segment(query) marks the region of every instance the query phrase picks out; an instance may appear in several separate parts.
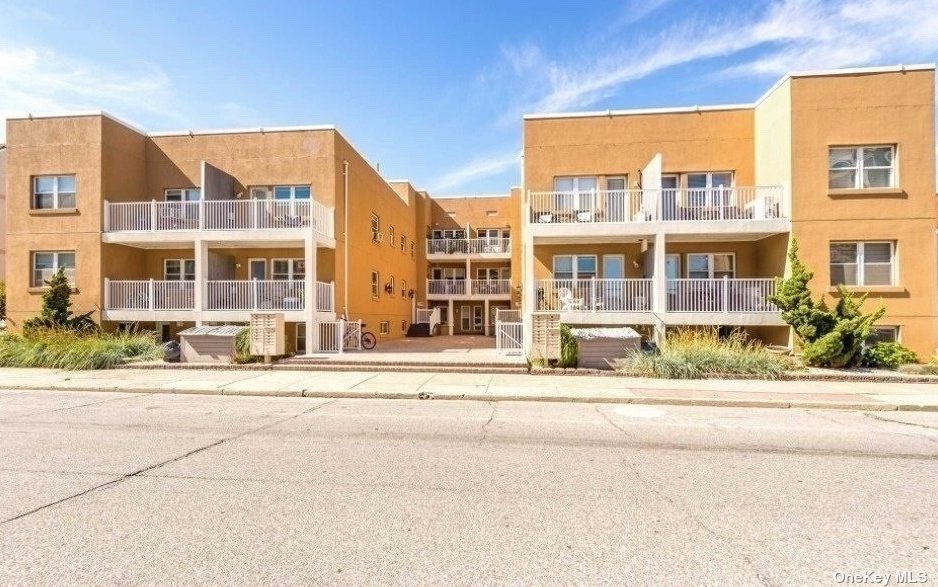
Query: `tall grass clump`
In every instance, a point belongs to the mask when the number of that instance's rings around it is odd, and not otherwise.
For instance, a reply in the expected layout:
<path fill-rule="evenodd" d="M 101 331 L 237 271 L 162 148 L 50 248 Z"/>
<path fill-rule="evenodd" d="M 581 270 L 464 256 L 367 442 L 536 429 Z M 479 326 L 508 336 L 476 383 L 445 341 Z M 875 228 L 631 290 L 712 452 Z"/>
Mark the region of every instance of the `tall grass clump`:
<path fill-rule="evenodd" d="M 721 376 L 742 375 L 773 380 L 780 379 L 784 372 L 793 368 L 793 363 L 787 358 L 767 352 L 758 342 L 747 339 L 742 332 L 736 331 L 721 340 L 715 329 L 681 329 L 668 336 L 664 345 L 655 353 L 648 354 L 637 352 L 617 364 L 619 370 L 638 376 L 672 379 L 694 379 Z"/>
<path fill-rule="evenodd" d="M 162 357 L 162 350 L 153 333 L 85 333 L 66 330 L 46 329 L 32 331 L 27 336 L 13 335 L 0 336 L 0 367 L 35 367 L 77 370 L 110 369 L 131 361 L 144 360 L 155 360 Z"/>

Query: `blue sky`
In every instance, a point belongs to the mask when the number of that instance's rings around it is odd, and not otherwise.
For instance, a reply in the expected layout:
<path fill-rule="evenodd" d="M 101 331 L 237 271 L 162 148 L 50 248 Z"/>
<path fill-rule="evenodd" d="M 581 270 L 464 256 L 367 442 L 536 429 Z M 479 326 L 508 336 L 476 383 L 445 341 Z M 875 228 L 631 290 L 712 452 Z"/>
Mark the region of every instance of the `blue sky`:
<path fill-rule="evenodd" d="M 569 1 L 434 1 L 184 2 L 114 3 L 87 1 L 15 2 L 0 0 L 0 116 L 104 109 L 149 131 L 335 123 L 386 178 L 405 178 L 436 194 L 501 193 L 520 182 L 518 161 L 522 113 L 746 102 L 754 100 L 786 71 L 881 64 L 932 62 L 938 60 L 938 13 L 935 0 Z"/>

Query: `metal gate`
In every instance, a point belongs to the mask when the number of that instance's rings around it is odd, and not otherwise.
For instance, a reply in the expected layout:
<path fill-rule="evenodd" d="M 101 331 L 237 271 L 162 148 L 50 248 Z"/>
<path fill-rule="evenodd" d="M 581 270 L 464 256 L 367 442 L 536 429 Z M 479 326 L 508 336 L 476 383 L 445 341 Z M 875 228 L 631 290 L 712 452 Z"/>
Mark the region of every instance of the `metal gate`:
<path fill-rule="evenodd" d="M 524 354 L 524 326 L 523 322 L 507 322 L 497 321 L 495 326 L 496 342 L 496 350 L 498 354 Z"/>

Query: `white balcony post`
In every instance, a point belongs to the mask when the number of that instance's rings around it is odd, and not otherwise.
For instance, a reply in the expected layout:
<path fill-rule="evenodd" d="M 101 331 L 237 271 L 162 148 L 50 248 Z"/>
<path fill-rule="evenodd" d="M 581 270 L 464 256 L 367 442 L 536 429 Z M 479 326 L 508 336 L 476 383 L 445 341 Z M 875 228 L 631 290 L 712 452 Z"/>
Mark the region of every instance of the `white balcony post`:
<path fill-rule="evenodd" d="M 265 200 L 255 199 L 248 200 L 250 208 L 250 213 L 249 213 L 251 228 L 257 231 L 257 223 L 258 214 L 257 212 L 258 202 L 262 202 Z M 307 345 L 309 349 L 309 343 L 307 340 Z"/>
<path fill-rule="evenodd" d="M 258 308 L 258 282 L 256 278 L 252 278 L 251 283 L 252 308 L 255 312 Z"/>
<path fill-rule="evenodd" d="M 196 325 L 202 325 L 202 319 L 203 313 L 208 307 L 207 293 L 208 285 L 208 243 L 203 240 L 197 240 L 195 244 L 194 250 L 196 270 L 196 282 L 194 286 L 194 296 L 193 294 L 196 321 Z"/>
<path fill-rule="evenodd" d="M 157 214 L 156 199 L 151 200 L 150 207 L 150 230 L 155 232 L 157 225 Z"/>
<path fill-rule="evenodd" d="M 724 313 L 728 312 L 729 304 L 728 305 L 729 295 L 729 280 L 728 276 L 724 275 L 723 278 L 722 306 L 722 310 Z"/>
<path fill-rule="evenodd" d="M 148 293 L 147 297 L 148 303 L 148 310 L 152 311 L 155 307 L 155 283 L 153 278 L 150 278 L 148 282 Z"/>
<path fill-rule="evenodd" d="M 204 201 L 201 197 L 198 201 L 198 226 L 199 230 L 203 230 L 205 224 L 204 219 L 205 213 L 204 208 Z"/>
<path fill-rule="evenodd" d="M 489 300 L 486 298 L 484 302 L 484 330 L 486 337 L 490 334 L 489 330 L 490 326 L 490 315 L 489 317 L 490 311 Z"/>
<path fill-rule="evenodd" d="M 454 335 L 454 325 L 455 321 L 454 308 L 454 302 L 452 298 L 449 298 L 448 303 L 448 327 L 449 335 L 452 336 Z"/>
<path fill-rule="evenodd" d="M 655 238 L 653 252 L 653 288 L 654 298 L 652 306 L 653 311 L 657 313 L 662 313 L 666 311 L 667 299 L 666 251 L 666 245 L 664 233 L 656 233 Z"/>
<path fill-rule="evenodd" d="M 110 281 L 111 280 L 105 276 L 104 281 L 104 307 L 106 310 L 111 309 Z"/>
<path fill-rule="evenodd" d="M 305 276 L 304 281 L 304 301 L 303 305 L 306 323 L 307 349 L 321 350 L 318 321 L 314 318 L 316 314 L 315 291 L 315 285 L 317 277 L 317 243 L 314 237 L 308 236 L 304 241 Z M 338 343 L 340 347 L 344 345 L 341 337 Z"/>
<path fill-rule="evenodd" d="M 110 217 L 111 209 L 108 200 L 103 200 L 103 207 L 104 213 L 103 224 L 104 232 L 110 232 Z"/>
<path fill-rule="evenodd" d="M 592 275 L 591 282 L 591 311 L 596 312 L 596 300 L 597 302 L 596 293 L 596 277 Z"/>

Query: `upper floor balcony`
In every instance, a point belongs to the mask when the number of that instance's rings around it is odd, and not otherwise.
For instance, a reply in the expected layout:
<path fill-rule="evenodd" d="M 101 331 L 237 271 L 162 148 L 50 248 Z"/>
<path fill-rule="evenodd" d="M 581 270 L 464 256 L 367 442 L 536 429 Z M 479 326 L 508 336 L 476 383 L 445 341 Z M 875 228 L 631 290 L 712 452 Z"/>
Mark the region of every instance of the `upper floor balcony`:
<path fill-rule="evenodd" d="M 488 237 L 486 238 L 428 238 L 426 242 L 428 259 L 435 260 L 458 257 L 460 258 L 471 257 L 506 259 L 511 257 L 511 237 L 500 238 Z"/>
<path fill-rule="evenodd" d="M 181 240 L 192 239 L 192 233 L 205 231 L 220 235 L 232 234 L 241 238 L 250 238 L 253 234 L 260 238 L 277 238 L 278 234 L 293 236 L 306 234 L 311 229 L 324 239 L 334 239 L 334 210 L 314 200 L 304 199 L 276 200 L 272 199 L 245 199 L 241 200 L 208 200 L 186 201 L 104 202 L 104 232 L 113 242 L 120 242 L 123 236 L 130 240 L 140 239 L 142 235 L 160 233 L 160 240 L 179 236 Z"/>
<path fill-rule="evenodd" d="M 510 299 L 512 291 L 510 279 L 427 279 L 427 293 L 428 299 L 472 298 Z"/>
<path fill-rule="evenodd" d="M 662 225 L 666 232 L 677 233 L 785 232 L 791 229 L 785 190 L 782 186 L 720 187 L 710 188 L 647 189 L 529 192 L 529 227 L 534 236 L 566 236 L 610 234 L 648 234 L 655 231 L 655 225 Z"/>

